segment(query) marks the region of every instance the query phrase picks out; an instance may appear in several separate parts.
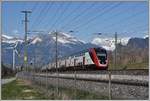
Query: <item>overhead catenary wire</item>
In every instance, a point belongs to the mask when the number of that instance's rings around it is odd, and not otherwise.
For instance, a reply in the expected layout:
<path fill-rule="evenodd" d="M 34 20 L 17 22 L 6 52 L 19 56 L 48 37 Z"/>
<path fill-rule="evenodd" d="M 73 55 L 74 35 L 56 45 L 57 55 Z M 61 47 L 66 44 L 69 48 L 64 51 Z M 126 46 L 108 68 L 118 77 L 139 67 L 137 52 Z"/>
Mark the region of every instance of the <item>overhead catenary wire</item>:
<path fill-rule="evenodd" d="M 68 9 L 71 4 L 72 1 L 71 1 L 67 2 L 67 3 L 63 11 L 61 11 L 65 13 L 62 13 L 61 18 L 60 17 L 59 21 L 60 22 L 65 19 L 66 19 L 65 12 L 67 12 Z M 60 26 L 60 24 L 58 22 L 58 26 Z M 59 30 L 59 27 L 58 28 Z"/>
<path fill-rule="evenodd" d="M 45 8 L 44 12 L 43 10 L 43 15 L 41 15 L 41 19 L 39 19 L 38 23 L 34 26 L 36 26 L 37 29 L 38 27 L 38 26 L 43 24 L 44 23 L 46 22 L 44 21 L 47 16 L 50 12 L 50 10 L 53 4 L 53 2 L 48 2 L 47 4 L 47 8 Z"/>
<path fill-rule="evenodd" d="M 63 27 L 62 25 L 60 29 L 63 30 L 68 27 L 70 28 L 71 27 L 76 25 L 72 25 L 75 21 L 76 22 L 80 22 L 81 24 L 82 20 L 80 19 L 84 19 L 83 16 L 87 15 L 90 10 L 87 9 L 87 11 L 84 12 L 79 14 L 76 18 L 75 17 L 71 23 L 68 22 L 68 24 L 64 24 Z M 103 10 L 108 7 L 106 7 L 106 6 L 102 8 L 97 8 L 97 12 L 99 10 Z M 94 5 L 94 4 L 93 2 L 92 7 L 87 7 L 90 9 L 95 8 L 93 7 L 97 5 Z M 85 10 L 86 10 L 86 9 L 85 9 Z M 70 24 L 71 24 L 71 25 L 70 25 Z"/>
<path fill-rule="evenodd" d="M 119 20 L 118 20 L 114 23 L 113 23 L 108 26 L 105 26 L 101 28 L 103 29 L 108 28 L 106 29 L 111 29 L 115 26 L 120 26 L 120 23 L 122 26 L 123 23 L 122 22 L 126 21 L 127 18 L 129 22 L 131 20 L 134 18 L 135 18 L 135 16 L 139 15 L 139 14 L 144 12 L 144 10 L 141 12 L 137 12 L 134 14 L 125 18 L 123 18 Z M 112 28 L 112 26 L 113 26 L 113 27 Z"/>
<path fill-rule="evenodd" d="M 33 14 L 39 4 L 39 2 L 36 2 L 31 9 L 32 13 L 33 11 Z M 31 17 L 34 15 L 32 14 L 30 15 L 28 16 Z"/>
<path fill-rule="evenodd" d="M 76 30 L 79 28 L 87 26 L 87 25 L 95 20 L 97 20 L 95 19 L 101 16 L 102 16 L 108 12 L 109 12 L 113 9 L 117 7 L 122 3 L 120 2 L 112 6 L 107 9 L 102 11 L 102 13 L 99 13 L 95 16 L 89 19 L 84 23 L 82 23 L 74 27 L 73 29 Z"/>
<path fill-rule="evenodd" d="M 104 18 L 106 19 L 99 20 L 101 21 L 110 22 L 108 21 L 113 19 L 111 18 L 114 18 L 119 15 L 122 15 L 120 13 L 124 12 L 120 10 L 119 12 L 114 14 L 114 15 Z M 94 26 L 98 24 L 96 23 L 95 23 L 91 25 L 88 24 L 88 25 L 80 28 L 87 28 L 90 26 L 90 28 L 95 27 L 97 26 Z M 129 9 L 128 7 L 127 11 Z M 125 11 L 126 11 L 126 10 L 125 9 Z M 87 29 L 87 30 L 88 30 L 89 29 Z"/>
<path fill-rule="evenodd" d="M 51 27 L 51 29 L 53 29 L 59 20 L 60 19 L 62 13 L 61 8 L 62 6 L 63 8 L 63 4 L 60 4 L 58 11 L 58 13 L 60 16 L 58 16 L 54 22 Z M 56 14 L 57 14 L 57 13 L 56 12 Z"/>
<path fill-rule="evenodd" d="M 65 11 L 67 10 L 62 10 L 64 11 L 61 11 L 59 15 L 60 15 L 60 16 L 57 17 L 55 21 L 53 19 L 54 22 L 51 28 L 52 29 L 56 27 L 58 23 L 60 26 L 60 20 L 61 19 L 64 21 L 68 22 L 69 21 L 73 19 L 75 19 L 70 23 L 65 25 L 65 28 L 70 28 L 74 27 L 78 29 L 80 29 L 88 27 L 90 24 L 91 23 L 93 23 L 93 21 L 95 21 L 97 17 L 96 16 L 95 20 L 93 20 L 90 22 L 89 20 L 88 18 L 87 21 L 89 21 L 89 22 L 84 22 L 86 23 L 88 23 L 84 25 L 84 23 L 81 23 L 78 24 L 74 26 L 68 26 L 71 25 L 74 23 L 75 23 L 76 20 L 85 14 L 86 14 L 86 12 L 81 14 L 81 13 L 78 14 L 72 17 L 68 17 L 71 19 L 64 20 L 62 19 L 61 15 L 61 14 L 65 15 Z M 37 29 L 37 26 L 41 25 L 42 22 L 40 22 L 42 21 L 38 19 L 41 19 L 42 19 L 41 16 L 37 19 L 39 20 L 36 22 L 36 25 L 34 24 L 36 27 Z M 43 15 L 46 13 L 47 15 L 46 10 L 49 10 L 47 8 L 43 11 L 46 12 L 42 14 L 42 17 L 46 18 L 47 17 Z M 112 9 L 108 10 L 110 8 L 106 9 L 103 9 L 105 10 L 101 12 L 105 14 L 105 13 L 103 12 L 108 11 L 110 12 L 111 10 Z M 116 25 L 113 25 L 113 27 L 109 27 L 111 30 L 114 26 L 118 26 L 120 25 L 118 24 L 114 24 Z M 32 7 L 32 9 L 38 7 L 34 5 L 34 7 Z M 50 24 L 49 21 L 48 22 L 47 20 L 48 24 Z M 78 26 L 81 26 L 82 25 L 84 26 L 80 27 Z M 69 1 L 68 5 L 70 3 Z M 66 17 L 64 16 L 63 16 L 64 18 Z M 85 11 L 87 10 L 82 10 Z M 65 7 L 64 5 L 63 7 Z M 111 7 L 113 7 L 112 5 Z M 58 18 L 59 18 L 60 18 L 59 20 Z M 43 21 L 45 20 L 41 20 Z M 123 24 L 122 22 L 121 24 Z M 79 15 L 81 16 L 78 16 Z"/>
<path fill-rule="evenodd" d="M 58 13 L 61 6 L 60 3 L 56 9 L 56 11 L 52 17 L 55 18 L 57 14 Z M 52 23 L 49 27 L 48 24 L 49 26 L 49 21 L 46 22 L 48 23 L 44 26 L 48 26 L 47 29 L 49 30 L 45 31 L 48 32 L 49 34 L 49 32 L 53 26 L 51 26 L 55 23 Z M 52 21 L 51 19 L 50 21 Z M 48 29 L 48 28 L 49 28 L 50 29 Z"/>
<path fill-rule="evenodd" d="M 44 20 L 48 17 L 50 16 L 46 16 L 51 13 L 50 11 L 52 7 L 54 4 L 54 2 L 50 2 L 52 3 L 49 3 L 49 5 L 46 11 L 44 12 L 47 14 L 44 14 L 44 17 L 41 22 L 42 24 L 48 22 Z M 49 19 L 48 18 L 48 20 L 49 20 Z"/>
<path fill-rule="evenodd" d="M 79 11 L 77 10 L 81 8 L 81 6 L 86 2 L 80 1 L 80 3 L 77 7 L 76 5 L 76 8 L 75 8 L 69 13 L 64 17 L 64 22 L 63 22 L 66 26 L 66 21 L 71 20 L 70 19 L 71 17 L 69 16 L 71 16 L 77 12 Z M 61 30 L 62 25 L 60 28 Z M 72 5 L 71 2 L 70 5 Z M 72 8 L 67 8 L 70 9 Z M 77 3 L 79 3 L 78 1 Z M 72 1 L 72 3 L 73 3 L 73 2 Z M 66 20 L 66 19 L 67 19 L 68 20 Z"/>
<path fill-rule="evenodd" d="M 33 29 L 37 23 L 38 20 L 42 15 L 44 11 L 48 4 L 44 4 L 46 5 L 42 7 L 44 8 L 41 9 L 39 13 L 33 21 L 32 25 L 31 25 L 30 29 Z"/>
<path fill-rule="evenodd" d="M 136 13 L 129 16 L 125 18 L 123 18 L 119 20 L 118 20 L 114 23 L 109 24 L 111 25 L 106 26 L 102 26 L 101 29 L 107 29 L 108 32 L 112 31 L 110 29 L 114 30 L 114 27 L 118 27 L 119 25 L 119 27 L 124 25 L 124 27 L 125 29 L 126 27 L 125 26 L 132 25 L 130 24 L 134 25 L 132 24 L 138 25 L 138 21 L 134 21 L 133 23 L 128 23 L 124 24 L 123 22 L 125 22 L 128 18 L 128 22 L 129 21 L 133 19 L 137 16 L 138 16 L 142 13 L 144 13 L 144 11 L 140 11 L 142 12 L 136 12 Z M 96 26 L 92 25 L 93 26 L 90 26 L 90 28 L 95 27 L 95 28 L 100 26 Z M 114 17 L 112 16 L 109 18 L 104 20 L 106 21 L 110 20 L 111 17 Z M 89 26 L 87 26 L 83 28 L 88 28 Z M 117 15 L 116 13 L 115 15 Z M 87 30 L 88 30 L 89 29 L 87 29 Z"/>
<path fill-rule="evenodd" d="M 73 14 L 73 13 L 78 11 L 78 10 L 81 6 L 83 2 L 81 3 L 74 9 L 73 9 L 71 14 Z M 53 29 L 55 24 L 56 24 L 57 20 L 58 20 L 60 19 L 56 19 L 56 21 L 52 24 L 52 28 L 48 27 L 50 28 L 47 32 L 51 31 L 49 30 L 52 29 Z M 67 19 L 67 18 L 66 17 L 66 19 Z"/>
<path fill-rule="evenodd" d="M 65 29 L 64 28 L 66 24 L 68 26 L 73 23 L 69 23 L 73 21 L 75 22 L 76 20 L 77 19 L 81 16 L 85 14 L 86 13 L 88 12 L 86 11 L 90 11 L 88 10 L 95 6 L 96 3 L 94 2 L 87 8 L 86 8 L 82 11 L 80 11 L 82 12 L 78 14 L 72 18 L 73 19 L 68 20 L 68 22 L 64 24 L 64 26 L 61 27 L 61 29 Z"/>

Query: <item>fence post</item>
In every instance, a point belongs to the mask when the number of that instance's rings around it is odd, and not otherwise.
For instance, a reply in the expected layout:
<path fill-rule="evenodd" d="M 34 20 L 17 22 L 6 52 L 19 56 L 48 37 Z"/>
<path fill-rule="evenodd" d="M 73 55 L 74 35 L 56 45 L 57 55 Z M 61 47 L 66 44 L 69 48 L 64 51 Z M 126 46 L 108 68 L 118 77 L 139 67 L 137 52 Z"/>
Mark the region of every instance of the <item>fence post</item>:
<path fill-rule="evenodd" d="M 111 100 L 111 72 L 109 70 L 109 100 Z"/>

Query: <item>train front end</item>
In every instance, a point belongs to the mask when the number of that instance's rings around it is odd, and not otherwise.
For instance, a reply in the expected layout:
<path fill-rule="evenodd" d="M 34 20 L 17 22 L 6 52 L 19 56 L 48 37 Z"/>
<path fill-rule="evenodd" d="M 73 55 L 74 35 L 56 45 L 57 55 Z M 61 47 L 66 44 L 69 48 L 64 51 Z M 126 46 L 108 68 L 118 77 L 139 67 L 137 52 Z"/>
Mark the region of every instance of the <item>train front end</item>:
<path fill-rule="evenodd" d="M 95 64 L 97 69 L 106 70 L 108 67 L 108 60 L 107 51 L 103 48 L 99 47 L 101 48 L 93 48 L 91 49 L 93 57 L 92 55 L 92 58 L 94 59 L 92 59 L 94 63 Z"/>

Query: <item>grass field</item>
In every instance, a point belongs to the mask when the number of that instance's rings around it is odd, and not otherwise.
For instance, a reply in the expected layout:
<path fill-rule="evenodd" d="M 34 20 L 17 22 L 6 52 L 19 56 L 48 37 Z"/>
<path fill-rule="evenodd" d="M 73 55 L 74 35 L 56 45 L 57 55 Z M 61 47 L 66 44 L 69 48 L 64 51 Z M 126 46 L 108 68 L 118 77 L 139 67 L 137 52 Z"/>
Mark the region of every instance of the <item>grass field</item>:
<path fill-rule="evenodd" d="M 2 100 L 25 100 L 23 99 L 32 100 L 41 100 L 39 99 L 47 100 L 45 99 L 54 100 L 73 100 L 75 99 L 80 100 L 95 99 L 93 100 L 100 99 L 108 99 L 108 97 L 100 96 L 101 95 L 96 95 L 92 93 L 87 92 L 79 90 L 72 89 L 68 88 L 65 88 L 59 87 L 59 95 L 56 91 L 56 87 L 52 86 L 48 86 L 47 93 L 46 91 L 45 93 L 46 89 L 39 86 L 40 85 L 33 86 L 33 84 L 31 84 L 31 82 L 23 80 L 18 79 L 16 80 L 15 80 L 7 84 L 2 85 Z M 41 86 L 45 87 L 45 85 L 43 85 Z"/>
<path fill-rule="evenodd" d="M 15 80 L 10 83 L 2 85 L 2 89 L 0 90 L 2 90 L 1 97 L 2 95 L 2 100 L 13 100 L 18 99 L 16 100 L 31 99 L 46 99 L 46 96 L 44 94 L 40 93 L 35 89 L 34 89 L 28 85 L 31 85 L 27 82 L 20 80 Z"/>

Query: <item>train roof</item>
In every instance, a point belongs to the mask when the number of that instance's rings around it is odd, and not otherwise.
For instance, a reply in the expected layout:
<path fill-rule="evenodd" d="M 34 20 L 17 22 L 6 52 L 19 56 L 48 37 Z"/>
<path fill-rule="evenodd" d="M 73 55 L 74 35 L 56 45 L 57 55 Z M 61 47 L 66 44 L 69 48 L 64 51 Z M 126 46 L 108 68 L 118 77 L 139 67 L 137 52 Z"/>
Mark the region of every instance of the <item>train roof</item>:
<path fill-rule="evenodd" d="M 63 57 L 57 59 L 63 59 L 73 56 L 77 56 L 83 53 L 88 52 L 88 50 L 94 48 L 94 49 L 99 48 L 106 50 L 102 47 L 93 47 L 86 49 L 76 52 L 72 54 L 67 55 Z"/>

